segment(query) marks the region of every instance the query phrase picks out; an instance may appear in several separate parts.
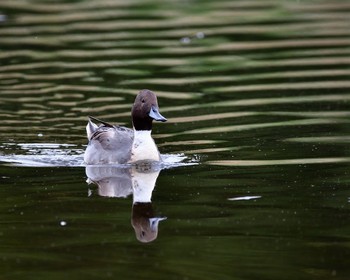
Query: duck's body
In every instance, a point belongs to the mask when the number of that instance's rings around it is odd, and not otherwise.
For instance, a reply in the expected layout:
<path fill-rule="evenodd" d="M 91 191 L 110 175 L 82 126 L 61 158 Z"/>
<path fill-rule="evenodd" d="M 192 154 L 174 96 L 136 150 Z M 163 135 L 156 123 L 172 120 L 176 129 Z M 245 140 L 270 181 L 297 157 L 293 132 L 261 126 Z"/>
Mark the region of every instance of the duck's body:
<path fill-rule="evenodd" d="M 133 129 L 113 125 L 91 117 L 86 128 L 89 142 L 84 155 L 84 160 L 86 164 L 108 164 L 112 163 L 121 164 L 145 160 L 156 161 L 162 161 L 157 147 L 151 135 L 152 124 L 152 120 L 163 121 L 167 121 L 159 112 L 156 95 L 148 90 L 141 90 L 135 100 L 132 111 Z M 98 127 L 92 120 L 102 123 Z"/>
<path fill-rule="evenodd" d="M 90 117 L 87 127 L 87 131 L 89 142 L 84 155 L 84 159 L 85 163 L 90 164 L 99 164 L 118 163 L 122 164 L 126 163 L 130 160 L 131 154 L 131 150 L 134 137 L 134 133 L 133 130 L 124 127 L 108 125 L 107 127 L 106 123 L 101 124 L 103 125 L 98 126 L 92 122 L 92 118 Z"/>

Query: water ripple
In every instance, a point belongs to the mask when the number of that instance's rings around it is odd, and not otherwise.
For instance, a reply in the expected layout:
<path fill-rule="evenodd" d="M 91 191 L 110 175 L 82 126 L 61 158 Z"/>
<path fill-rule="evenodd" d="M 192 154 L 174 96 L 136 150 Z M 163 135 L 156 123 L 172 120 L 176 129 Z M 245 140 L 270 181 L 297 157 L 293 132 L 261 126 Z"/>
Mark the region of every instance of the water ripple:
<path fill-rule="evenodd" d="M 274 160 L 273 148 L 282 146 L 286 153 L 292 154 L 301 144 L 305 146 L 305 157 L 325 159 L 341 159 L 346 151 L 330 152 L 329 145 L 337 143 L 341 149 L 348 139 L 345 129 L 349 122 L 349 44 L 349 4 L 342 1 L 322 2 L 234 1 L 205 1 L 199 6 L 187 6 L 188 12 L 180 3 L 156 1 L 150 2 L 101 0 L 50 3 L 50 7 L 40 2 L 2 0 L 0 4 L 1 12 L 1 41 L 0 90 L 1 142 L 35 143 L 40 139 L 49 143 L 66 143 L 67 139 L 78 148 L 86 144 L 85 127 L 88 115 L 93 115 L 114 123 L 131 125 L 130 112 L 134 97 L 141 88 L 150 88 L 157 93 L 161 110 L 170 121 L 164 126 L 155 124 L 153 134 L 159 147 L 170 153 L 179 151 L 189 155 L 206 155 L 213 162 L 214 157 L 230 157 L 233 150 L 238 154 L 252 153 L 249 158 L 254 158 L 254 147 L 258 147 Z M 316 155 L 308 146 L 323 145 Z M 60 150 L 68 147 L 53 149 L 60 157 Z"/>
<path fill-rule="evenodd" d="M 227 160 L 209 161 L 205 164 L 215 165 L 228 166 L 264 166 L 277 165 L 275 166 L 282 165 L 301 165 L 318 164 L 322 164 L 345 163 L 350 163 L 350 158 L 344 157 L 337 158 L 310 158 L 290 159 L 268 160 Z"/>

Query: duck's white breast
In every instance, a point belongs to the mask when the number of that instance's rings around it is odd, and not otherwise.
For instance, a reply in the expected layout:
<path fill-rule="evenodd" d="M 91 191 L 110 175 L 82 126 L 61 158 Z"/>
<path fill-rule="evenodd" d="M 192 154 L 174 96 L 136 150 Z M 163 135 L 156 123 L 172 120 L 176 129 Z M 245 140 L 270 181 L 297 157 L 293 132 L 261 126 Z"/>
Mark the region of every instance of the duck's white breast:
<path fill-rule="evenodd" d="M 130 162 L 134 162 L 142 160 L 160 161 L 160 155 L 157 147 L 152 137 L 151 136 L 151 131 L 147 130 L 140 131 L 136 130 L 134 132 L 134 140 L 132 145 Z"/>

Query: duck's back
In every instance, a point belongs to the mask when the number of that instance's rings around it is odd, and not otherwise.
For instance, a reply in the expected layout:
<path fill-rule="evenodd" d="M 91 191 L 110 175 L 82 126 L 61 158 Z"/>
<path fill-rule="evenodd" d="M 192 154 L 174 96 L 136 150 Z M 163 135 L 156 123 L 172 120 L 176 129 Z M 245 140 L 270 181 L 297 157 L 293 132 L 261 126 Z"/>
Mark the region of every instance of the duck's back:
<path fill-rule="evenodd" d="M 117 163 L 122 164 L 128 162 L 131 156 L 131 151 L 133 140 L 134 135 L 132 130 L 124 127 L 109 125 L 108 123 L 104 123 L 99 127 L 90 121 L 87 126 L 87 131 L 89 142 L 84 155 L 84 160 L 86 164 L 100 164 Z"/>

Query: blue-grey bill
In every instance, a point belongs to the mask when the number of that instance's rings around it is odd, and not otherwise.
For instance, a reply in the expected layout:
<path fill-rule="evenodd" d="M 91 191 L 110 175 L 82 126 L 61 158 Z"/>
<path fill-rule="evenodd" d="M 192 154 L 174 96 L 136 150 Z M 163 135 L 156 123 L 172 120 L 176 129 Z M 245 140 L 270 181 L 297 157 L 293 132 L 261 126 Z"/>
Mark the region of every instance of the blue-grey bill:
<path fill-rule="evenodd" d="M 160 114 L 159 110 L 156 106 L 152 106 L 150 112 L 149 111 L 149 116 L 153 119 L 157 121 L 161 121 L 164 122 L 168 120 Z"/>

